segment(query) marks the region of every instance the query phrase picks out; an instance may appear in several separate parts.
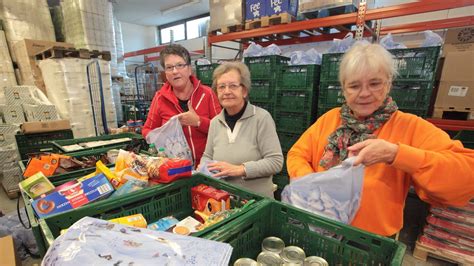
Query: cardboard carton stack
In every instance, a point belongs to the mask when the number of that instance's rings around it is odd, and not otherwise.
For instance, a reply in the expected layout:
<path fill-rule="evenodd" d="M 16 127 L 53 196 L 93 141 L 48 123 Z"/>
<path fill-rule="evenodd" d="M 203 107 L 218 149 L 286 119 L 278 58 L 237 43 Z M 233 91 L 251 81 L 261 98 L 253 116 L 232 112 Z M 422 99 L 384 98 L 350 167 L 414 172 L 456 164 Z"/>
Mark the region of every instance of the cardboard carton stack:
<path fill-rule="evenodd" d="M 112 96 L 111 87 L 110 66 L 108 61 L 99 60 L 101 74 L 103 93 L 103 100 L 106 117 L 102 117 L 101 106 L 101 98 L 99 88 L 99 84 L 93 80 L 98 78 L 93 72 L 91 75 L 91 83 L 92 93 L 90 92 L 87 77 L 86 66 L 93 61 L 89 59 L 73 58 L 63 58 L 61 59 L 51 59 L 41 60 L 39 64 L 49 96 L 49 99 L 56 107 L 60 116 L 64 119 L 70 120 L 71 126 L 73 133 L 76 138 L 89 137 L 95 136 L 104 132 L 103 118 L 109 128 L 117 128 L 117 121 L 115 107 Z"/>
<path fill-rule="evenodd" d="M 113 14 L 112 3 L 106 0 L 69 0 L 61 2 L 63 14 L 66 42 L 74 44 L 76 48 L 83 48 L 91 50 L 110 51 L 112 59 L 110 65 L 112 76 L 117 76 L 117 59 L 114 33 Z"/>
<path fill-rule="evenodd" d="M 473 106 L 474 98 L 474 64 L 471 62 L 474 62 L 474 27 L 450 29 L 446 32 L 445 42 L 443 49 L 443 54 L 445 58 L 436 100 L 435 104 L 434 117 L 442 118 L 443 112 L 454 111 L 467 113 L 467 119 L 474 119 L 474 110 Z"/>

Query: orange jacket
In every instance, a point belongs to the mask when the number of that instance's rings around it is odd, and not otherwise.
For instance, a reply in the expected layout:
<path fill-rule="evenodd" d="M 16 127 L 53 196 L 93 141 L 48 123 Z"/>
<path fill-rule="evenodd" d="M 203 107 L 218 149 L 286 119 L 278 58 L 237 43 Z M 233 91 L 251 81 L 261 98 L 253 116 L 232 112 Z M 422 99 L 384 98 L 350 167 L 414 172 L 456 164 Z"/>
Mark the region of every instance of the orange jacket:
<path fill-rule="evenodd" d="M 461 206 L 466 204 L 474 195 L 474 150 L 464 148 L 460 142 L 451 140 L 447 134 L 427 121 L 414 115 L 397 111 L 384 125 L 375 132 L 377 137 L 399 145 L 399 150 L 394 162 L 390 165 L 380 163 L 365 168 L 365 172 L 361 206 L 352 223 L 353 226 L 375 233 L 386 236 L 393 235 L 403 227 L 403 212 L 404 204 L 410 185 L 414 186 L 417 193 L 422 200 L 434 205 L 446 205 Z M 287 165 L 290 180 L 312 173 L 327 170 L 318 165 L 329 137 L 341 123 L 339 107 L 331 110 L 317 120 L 300 138 L 288 152 Z"/>

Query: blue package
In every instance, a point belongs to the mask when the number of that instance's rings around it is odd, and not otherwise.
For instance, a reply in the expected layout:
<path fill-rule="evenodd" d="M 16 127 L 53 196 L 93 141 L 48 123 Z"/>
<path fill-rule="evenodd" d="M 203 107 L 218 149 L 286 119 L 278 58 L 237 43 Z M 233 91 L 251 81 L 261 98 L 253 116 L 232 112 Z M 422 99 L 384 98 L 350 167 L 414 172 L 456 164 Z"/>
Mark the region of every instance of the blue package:
<path fill-rule="evenodd" d="M 179 221 L 175 218 L 171 216 L 167 216 L 167 217 L 162 218 L 154 223 L 148 224 L 147 228 L 152 230 L 159 231 L 165 231 L 177 224 Z"/>

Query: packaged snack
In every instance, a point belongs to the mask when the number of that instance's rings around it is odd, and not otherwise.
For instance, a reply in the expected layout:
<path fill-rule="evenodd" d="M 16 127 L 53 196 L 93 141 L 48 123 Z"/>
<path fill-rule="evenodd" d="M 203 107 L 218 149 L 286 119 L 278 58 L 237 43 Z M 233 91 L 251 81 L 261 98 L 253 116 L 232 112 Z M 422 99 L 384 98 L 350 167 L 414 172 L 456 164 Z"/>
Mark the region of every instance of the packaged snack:
<path fill-rule="evenodd" d="M 166 216 L 168 217 L 164 217 L 155 222 L 148 225 L 147 228 L 152 230 L 161 231 L 166 231 L 170 228 L 177 224 L 179 221 L 175 218 L 172 216 Z"/>
<path fill-rule="evenodd" d="M 168 158 L 156 157 L 149 157 L 151 158 L 148 158 L 147 166 L 146 164 L 148 176 L 150 181 L 154 182 L 158 182 L 159 180 L 159 169 L 161 165 L 162 165 L 169 160 Z"/>
<path fill-rule="evenodd" d="M 159 176 L 158 183 L 169 183 L 182 178 L 191 177 L 192 173 L 192 163 L 190 160 L 180 159 L 170 159 L 165 162 L 159 167 Z"/>
<path fill-rule="evenodd" d="M 41 172 L 37 172 L 37 173 L 22 181 L 19 184 L 20 189 L 22 189 L 30 198 L 34 199 L 42 195 L 54 190 L 55 188 L 54 186 L 46 176 Z"/>
<path fill-rule="evenodd" d="M 135 215 L 131 215 L 113 219 L 107 221 L 111 222 L 136 227 L 143 228 L 147 228 L 147 222 L 145 218 L 142 214 L 133 214 Z"/>
<path fill-rule="evenodd" d="M 221 211 L 230 209 L 230 196 L 228 192 L 221 190 L 202 184 L 196 186 L 191 189 L 192 207 L 193 209 L 202 213 L 208 215 Z"/>

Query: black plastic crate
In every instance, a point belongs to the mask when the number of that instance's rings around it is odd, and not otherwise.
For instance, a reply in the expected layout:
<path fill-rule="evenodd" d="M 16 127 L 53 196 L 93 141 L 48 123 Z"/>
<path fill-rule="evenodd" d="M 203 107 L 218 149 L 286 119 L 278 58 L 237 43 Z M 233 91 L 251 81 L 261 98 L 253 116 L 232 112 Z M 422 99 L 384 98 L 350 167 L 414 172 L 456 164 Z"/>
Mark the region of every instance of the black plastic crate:
<path fill-rule="evenodd" d="M 278 133 L 279 132 L 284 132 L 300 134 L 304 132 L 315 120 L 316 114 L 303 112 L 299 113 L 285 112 L 275 112 L 275 120 Z"/>
<path fill-rule="evenodd" d="M 278 74 L 281 70 L 281 67 L 287 65 L 290 60 L 290 58 L 278 55 L 268 55 L 270 56 L 248 57 L 244 59 L 245 64 L 249 67 L 252 79 L 272 79 L 276 78 Z"/>
<path fill-rule="evenodd" d="M 317 104 L 317 93 L 312 91 L 286 90 L 277 90 L 276 95 L 275 110 L 279 112 L 283 111 L 284 112 L 305 112 L 312 113 L 316 110 Z"/>
<path fill-rule="evenodd" d="M 73 139 L 73 134 L 72 130 L 62 130 L 60 131 L 46 132 L 42 133 L 26 134 L 19 134 L 15 135 L 16 140 L 19 152 L 22 160 L 28 159 L 28 154 L 42 152 L 53 152 L 53 145 L 51 142 L 58 140 Z"/>
<path fill-rule="evenodd" d="M 251 83 L 250 96 L 250 100 L 259 102 L 266 101 L 270 101 L 274 99 L 275 92 L 276 88 L 276 82 L 273 80 L 266 80 L 252 79 Z"/>
<path fill-rule="evenodd" d="M 310 91 L 315 90 L 319 84 L 320 69 L 320 65 L 293 65 L 291 66 L 286 66 L 282 67 L 281 75 L 280 75 L 278 87 L 279 89 L 306 90 Z"/>
<path fill-rule="evenodd" d="M 459 132 L 453 139 L 459 140 L 463 143 L 464 147 L 471 149 L 474 149 L 474 130 L 463 130 Z"/>

